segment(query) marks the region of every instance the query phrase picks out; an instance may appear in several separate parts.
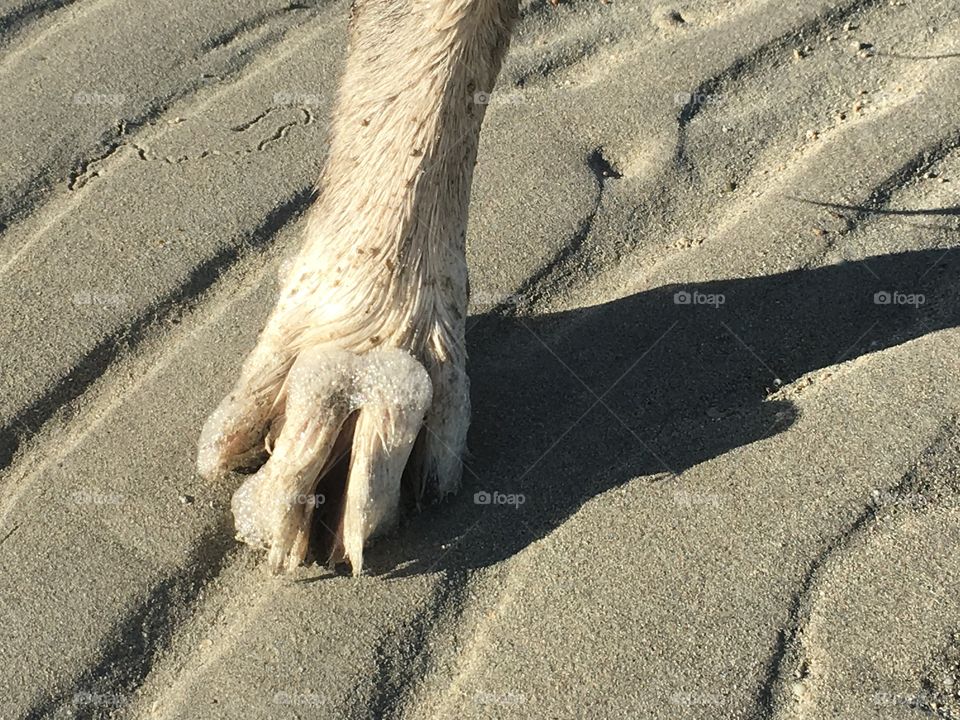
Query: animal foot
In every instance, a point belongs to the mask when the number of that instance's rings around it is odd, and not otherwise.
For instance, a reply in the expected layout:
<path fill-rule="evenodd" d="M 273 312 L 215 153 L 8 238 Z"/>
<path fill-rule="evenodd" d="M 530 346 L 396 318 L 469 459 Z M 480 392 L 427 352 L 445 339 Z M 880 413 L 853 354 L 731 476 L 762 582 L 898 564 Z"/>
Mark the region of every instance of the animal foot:
<path fill-rule="evenodd" d="M 201 434 L 198 461 L 200 473 L 209 477 L 248 462 L 263 452 L 264 440 L 271 458 L 233 495 L 232 507 L 239 539 L 255 547 L 268 548 L 268 564 L 274 573 L 291 570 L 306 560 L 313 538 L 329 565 L 348 560 L 355 575 L 361 573 L 365 540 L 390 529 L 398 517 L 402 475 L 433 397 L 433 384 L 425 368 L 404 349 L 376 349 L 363 354 L 323 346 L 300 352 L 287 370 L 281 389 L 271 403 L 261 390 L 270 385 L 271 376 L 255 383 L 248 376 L 208 419 Z M 284 371 L 283 363 L 259 346 L 244 368 L 255 366 L 268 375 Z M 276 360 L 282 366 L 269 368 L 270 360 Z"/>

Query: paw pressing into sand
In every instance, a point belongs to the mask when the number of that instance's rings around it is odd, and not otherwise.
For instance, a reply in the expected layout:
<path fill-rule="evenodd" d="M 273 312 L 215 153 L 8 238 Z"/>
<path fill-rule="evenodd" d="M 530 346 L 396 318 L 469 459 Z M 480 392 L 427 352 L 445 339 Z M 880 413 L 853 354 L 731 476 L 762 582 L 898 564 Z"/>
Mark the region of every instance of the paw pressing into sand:
<path fill-rule="evenodd" d="M 365 540 L 390 529 L 402 505 L 419 505 L 423 497 L 440 498 L 458 489 L 469 418 L 469 387 L 465 372 L 465 319 L 467 310 L 466 225 L 471 182 L 485 105 L 474 101 L 478 89 L 493 87 L 516 11 L 515 2 L 404 3 L 358 2 L 352 25 L 351 48 L 332 125 L 330 146 L 317 201 L 307 221 L 304 246 L 286 275 L 278 303 L 233 389 L 205 424 L 200 440 L 197 468 L 206 478 L 268 460 L 237 492 L 232 503 L 239 537 L 252 545 L 269 548 L 269 564 L 276 571 L 293 569 L 310 555 L 334 563 L 346 559 L 359 574 Z"/>
<path fill-rule="evenodd" d="M 232 504 L 238 539 L 268 551 L 268 563 L 274 572 L 290 571 L 310 557 L 331 565 L 347 560 L 355 574 L 362 572 L 364 543 L 394 527 L 402 505 L 418 504 L 423 496 L 440 497 L 455 490 L 460 480 L 461 458 L 469 415 L 468 383 L 463 371 L 462 328 L 455 321 L 465 294 L 449 292 L 457 283 L 438 284 L 426 275 L 430 267 L 400 250 L 388 263 L 356 241 L 341 249 L 309 242 L 288 272 L 279 301 L 257 344 L 246 360 L 237 383 L 205 423 L 199 440 L 198 471 L 207 479 L 264 463 L 235 493 Z"/>
<path fill-rule="evenodd" d="M 275 572 L 293 569 L 305 559 L 309 547 L 314 511 L 328 510 L 323 514 L 333 539 L 329 561 L 349 560 L 355 574 L 361 571 L 364 540 L 394 520 L 400 498 L 400 478 L 432 398 L 432 388 L 427 371 L 410 354 L 398 349 L 377 350 L 362 356 L 334 348 L 319 348 L 300 354 L 286 377 L 283 419 L 270 460 L 235 493 L 232 504 L 239 539 L 258 547 L 269 547 L 268 563 Z M 209 420 L 202 435 L 199 464 L 209 475 L 229 460 L 222 454 L 237 438 L 226 429 L 244 420 L 233 415 L 236 398 L 229 398 Z M 341 497 L 316 495 L 318 480 L 333 468 L 348 449 L 347 440 L 352 437 L 352 459 Z M 328 499 L 341 507 L 324 508 Z"/>

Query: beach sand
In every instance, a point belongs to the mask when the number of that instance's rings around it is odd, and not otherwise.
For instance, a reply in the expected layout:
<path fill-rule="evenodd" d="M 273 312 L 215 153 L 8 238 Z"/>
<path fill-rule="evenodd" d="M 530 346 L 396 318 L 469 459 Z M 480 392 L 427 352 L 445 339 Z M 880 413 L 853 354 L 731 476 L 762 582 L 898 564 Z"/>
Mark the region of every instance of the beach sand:
<path fill-rule="evenodd" d="M 0 0 L 0 718 L 845 718 L 960 718 L 960 10 L 955 0 L 734 0 L 526 2 L 484 125 L 467 245 L 473 293 L 468 336 L 474 410 L 463 488 L 458 496 L 408 519 L 398 533 L 368 550 L 366 574 L 358 580 L 314 566 L 274 579 L 259 554 L 235 542 L 228 502 L 239 478 L 206 484 L 195 473 L 196 440 L 204 419 L 231 386 L 273 303 L 280 263 L 295 251 L 326 149 L 328 122 L 345 51 L 348 2 Z"/>

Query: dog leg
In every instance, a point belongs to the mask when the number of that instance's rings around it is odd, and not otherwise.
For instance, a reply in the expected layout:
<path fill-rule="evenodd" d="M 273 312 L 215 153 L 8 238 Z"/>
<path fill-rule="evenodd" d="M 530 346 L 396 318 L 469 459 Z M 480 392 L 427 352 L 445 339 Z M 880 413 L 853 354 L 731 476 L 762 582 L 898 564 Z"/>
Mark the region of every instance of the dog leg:
<path fill-rule="evenodd" d="M 320 517 L 330 531 L 330 559 L 347 559 L 359 573 L 365 540 L 395 522 L 403 477 L 412 500 L 447 494 L 459 486 L 469 409 L 464 330 L 468 300 L 464 244 L 468 202 L 486 94 L 492 90 L 516 12 L 517 0 L 365 0 L 355 3 L 349 55 L 333 120 L 330 156 L 320 181 L 318 201 L 309 214 L 303 247 L 286 275 L 276 306 L 235 387 L 204 425 L 199 444 L 198 470 L 208 478 L 261 458 L 276 440 L 272 459 L 238 491 L 234 507 L 241 539 L 270 549 L 269 561 L 274 570 L 291 569 L 306 557 L 311 517 Z M 323 509 L 291 503 L 290 496 L 317 496 L 319 487 L 332 494 Z M 349 455 L 349 467 L 337 461 L 337 447 Z"/>

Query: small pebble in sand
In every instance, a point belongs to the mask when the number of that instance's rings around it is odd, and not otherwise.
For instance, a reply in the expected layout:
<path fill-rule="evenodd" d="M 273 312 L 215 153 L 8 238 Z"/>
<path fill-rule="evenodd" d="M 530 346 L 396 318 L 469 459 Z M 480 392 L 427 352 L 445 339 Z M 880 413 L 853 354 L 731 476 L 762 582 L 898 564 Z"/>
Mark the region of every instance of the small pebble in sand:
<path fill-rule="evenodd" d="M 193 496 L 185 494 L 181 494 L 179 497 L 180 503 L 186 505 L 193 504 L 194 500 Z"/>
<path fill-rule="evenodd" d="M 850 31 L 855 30 L 860 26 L 851 21 L 847 21 L 843 26 L 843 30 L 846 32 L 852 32 Z"/>
<path fill-rule="evenodd" d="M 828 231 L 822 228 L 818 227 L 812 228 L 813 234 L 819 237 L 827 236 Z"/>
<path fill-rule="evenodd" d="M 807 131 L 806 136 L 807 140 L 815 140 L 819 138 L 819 131 L 812 129 Z"/>
<path fill-rule="evenodd" d="M 663 28 L 674 28 L 682 26 L 687 22 L 679 11 L 673 8 L 661 6 L 655 9 L 652 14 L 655 24 Z"/>
<path fill-rule="evenodd" d="M 848 217 L 842 213 L 835 211 L 829 211 L 829 215 L 838 222 L 841 226 L 837 232 L 847 232 L 853 229 L 854 225 L 853 221 Z"/>

